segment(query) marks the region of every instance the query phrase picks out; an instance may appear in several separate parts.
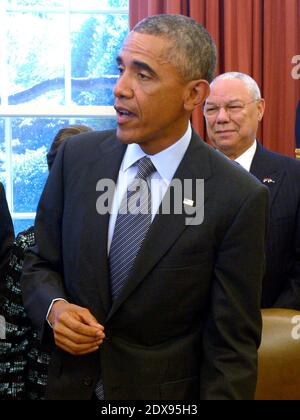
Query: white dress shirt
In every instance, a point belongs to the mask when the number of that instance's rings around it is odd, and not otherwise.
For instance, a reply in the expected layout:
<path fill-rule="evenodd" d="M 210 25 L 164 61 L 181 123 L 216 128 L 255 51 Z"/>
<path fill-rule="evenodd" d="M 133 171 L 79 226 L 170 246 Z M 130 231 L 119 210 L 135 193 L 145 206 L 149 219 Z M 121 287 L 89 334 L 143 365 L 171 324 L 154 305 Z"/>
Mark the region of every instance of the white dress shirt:
<path fill-rule="evenodd" d="M 257 148 L 257 141 L 255 140 L 251 147 L 248 149 L 241 155 L 236 159 L 235 158 L 235 162 L 239 163 L 243 168 L 249 172 L 250 172 L 251 165 Z"/>
<path fill-rule="evenodd" d="M 157 170 L 152 175 L 150 180 L 151 184 L 151 206 L 152 222 L 158 210 L 164 196 L 184 155 L 191 141 L 192 131 L 190 124 L 189 125 L 187 131 L 178 141 L 166 149 L 154 155 L 148 155 L 143 151 L 139 145 L 135 143 L 128 145 L 122 162 L 120 168 L 114 196 L 113 200 L 111 213 L 109 222 L 108 239 L 108 254 L 109 254 L 119 207 L 125 193 L 137 174 L 138 168 L 138 161 L 145 156 L 149 157 Z"/>

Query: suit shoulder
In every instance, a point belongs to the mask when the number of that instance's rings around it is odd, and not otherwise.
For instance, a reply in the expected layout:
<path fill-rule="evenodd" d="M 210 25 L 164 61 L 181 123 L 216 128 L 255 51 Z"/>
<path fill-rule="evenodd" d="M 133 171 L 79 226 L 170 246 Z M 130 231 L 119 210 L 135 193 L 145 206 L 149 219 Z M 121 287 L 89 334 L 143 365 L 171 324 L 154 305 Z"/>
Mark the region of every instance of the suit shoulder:
<path fill-rule="evenodd" d="M 215 176 L 219 177 L 222 183 L 234 185 L 236 189 L 238 187 L 243 189 L 247 188 L 247 189 L 251 188 L 256 189 L 261 187 L 265 188 L 258 179 L 238 164 L 236 162 L 232 161 L 222 154 L 221 152 L 217 151 L 207 144 L 208 149 L 210 158 Z"/>
<path fill-rule="evenodd" d="M 86 164 L 90 163 L 97 159 L 97 160 L 106 154 L 107 152 L 117 150 L 121 147 L 121 143 L 117 139 L 116 134 L 116 130 L 108 130 L 103 132 L 97 131 L 84 133 L 68 138 L 62 146 L 62 150 L 64 155 L 65 162 L 69 162 L 73 164 L 76 161 Z"/>
<path fill-rule="evenodd" d="M 300 172 L 300 161 L 295 158 L 293 158 L 283 155 L 279 153 L 264 149 L 263 153 L 264 153 L 265 158 L 266 158 L 271 161 L 279 167 L 284 168 L 289 171 L 291 170 L 293 171 Z"/>
<path fill-rule="evenodd" d="M 211 169 L 211 177 L 207 179 L 205 186 L 207 193 L 212 190 L 215 198 L 215 203 L 210 203 L 211 206 L 217 205 L 224 209 L 224 216 L 226 212 L 234 219 L 241 209 L 245 209 L 249 206 L 257 206 L 255 211 L 265 211 L 267 209 L 269 200 L 269 189 L 264 185 L 255 177 L 239 165 L 226 157 L 221 153 L 208 146 L 207 151 Z"/>
<path fill-rule="evenodd" d="M 95 148 L 100 148 L 98 147 L 104 148 L 108 145 L 116 142 L 116 130 L 108 130 L 104 131 L 95 131 L 83 133 L 73 136 L 66 140 L 66 147 L 69 149 L 82 149 L 87 150 Z"/>

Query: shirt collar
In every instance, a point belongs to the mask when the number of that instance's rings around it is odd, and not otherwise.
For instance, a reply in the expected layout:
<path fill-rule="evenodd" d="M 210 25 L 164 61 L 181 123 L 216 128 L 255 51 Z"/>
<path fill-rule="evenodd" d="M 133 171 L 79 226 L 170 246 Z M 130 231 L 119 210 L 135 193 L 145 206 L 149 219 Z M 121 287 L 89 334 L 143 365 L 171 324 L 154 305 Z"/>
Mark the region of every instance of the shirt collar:
<path fill-rule="evenodd" d="M 241 155 L 236 159 L 235 158 L 235 162 L 239 163 L 243 168 L 249 172 L 257 147 L 257 141 L 255 140 L 250 148 L 249 148 Z"/>
<path fill-rule="evenodd" d="M 189 145 L 192 135 L 192 131 L 190 123 L 189 124 L 187 130 L 183 136 L 175 143 L 166 149 L 154 155 L 147 155 L 141 148 L 137 143 L 129 144 L 126 150 L 121 168 L 122 171 L 125 172 L 138 161 L 144 156 L 148 156 L 151 160 L 160 176 L 165 182 L 170 183 Z"/>

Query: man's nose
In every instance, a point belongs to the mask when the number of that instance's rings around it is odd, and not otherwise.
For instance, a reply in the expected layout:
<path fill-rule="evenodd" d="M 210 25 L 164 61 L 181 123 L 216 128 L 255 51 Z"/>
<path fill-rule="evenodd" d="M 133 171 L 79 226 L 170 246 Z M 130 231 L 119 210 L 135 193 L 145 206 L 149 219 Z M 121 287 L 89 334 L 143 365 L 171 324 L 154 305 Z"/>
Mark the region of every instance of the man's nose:
<path fill-rule="evenodd" d="M 216 122 L 219 123 L 229 122 L 229 115 L 225 107 L 220 107 L 219 111 L 216 118 Z"/>
<path fill-rule="evenodd" d="M 129 76 L 125 75 L 125 73 L 123 73 L 119 78 L 114 88 L 114 93 L 115 97 L 119 98 L 123 97 L 128 98 L 132 98 L 133 96 L 133 90 L 131 81 Z"/>

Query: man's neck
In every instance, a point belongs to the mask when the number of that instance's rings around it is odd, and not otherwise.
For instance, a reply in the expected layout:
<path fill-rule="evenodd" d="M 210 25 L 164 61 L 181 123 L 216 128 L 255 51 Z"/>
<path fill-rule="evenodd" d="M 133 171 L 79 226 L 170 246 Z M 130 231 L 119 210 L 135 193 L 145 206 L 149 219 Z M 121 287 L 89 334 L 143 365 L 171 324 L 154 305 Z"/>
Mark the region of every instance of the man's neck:
<path fill-rule="evenodd" d="M 235 160 L 237 159 L 249 150 L 254 144 L 255 143 L 255 139 L 252 139 L 254 140 L 250 143 L 248 143 L 245 147 L 237 149 L 233 149 L 221 150 L 230 160 Z"/>

